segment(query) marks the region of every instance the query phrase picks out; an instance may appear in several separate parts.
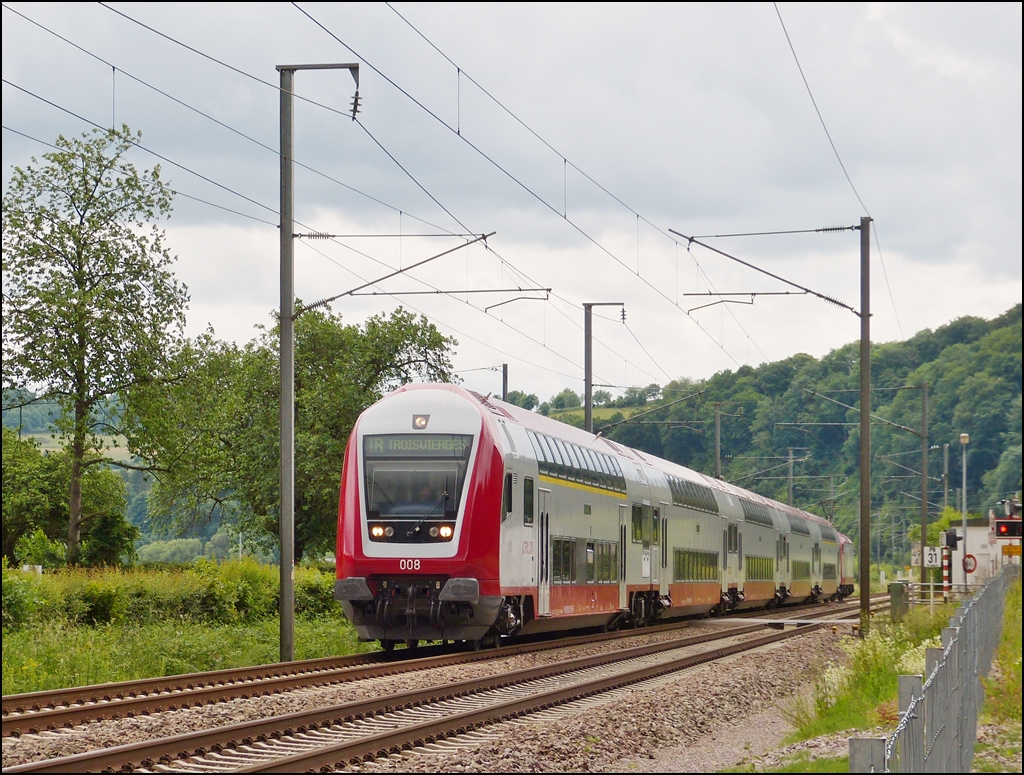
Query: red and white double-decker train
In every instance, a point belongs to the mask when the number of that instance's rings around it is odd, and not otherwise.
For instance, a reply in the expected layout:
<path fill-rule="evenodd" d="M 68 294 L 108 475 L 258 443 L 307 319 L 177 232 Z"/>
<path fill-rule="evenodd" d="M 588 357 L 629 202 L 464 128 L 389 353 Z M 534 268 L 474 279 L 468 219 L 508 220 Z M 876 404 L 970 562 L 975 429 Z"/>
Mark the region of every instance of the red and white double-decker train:
<path fill-rule="evenodd" d="M 379 640 L 386 650 L 399 642 L 442 640 L 497 644 L 510 635 L 591 627 L 641 626 L 660 618 L 843 597 L 853 592 L 852 542 L 822 518 L 520 408 L 449 384 L 412 384 L 399 389 L 367 409 L 357 421 L 348 444 L 342 476 L 338 527 L 336 597 L 363 640 Z"/>

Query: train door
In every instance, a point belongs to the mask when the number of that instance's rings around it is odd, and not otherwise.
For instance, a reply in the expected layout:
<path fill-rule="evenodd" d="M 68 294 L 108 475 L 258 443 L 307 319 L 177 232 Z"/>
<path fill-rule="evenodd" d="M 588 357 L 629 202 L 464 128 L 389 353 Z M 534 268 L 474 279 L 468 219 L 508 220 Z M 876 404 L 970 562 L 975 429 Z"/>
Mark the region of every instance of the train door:
<path fill-rule="evenodd" d="M 619 570 L 619 608 L 623 610 L 628 609 L 628 595 L 626 578 L 627 538 L 629 511 L 629 507 L 625 504 L 619 504 L 619 561 L 620 565 Z"/>
<path fill-rule="evenodd" d="M 661 531 L 661 520 L 659 508 L 652 508 L 650 522 L 651 527 L 650 538 L 651 576 L 651 590 L 660 590 L 661 564 L 661 539 L 660 535 Z"/>
<path fill-rule="evenodd" d="M 670 575 L 668 568 L 669 549 L 668 526 L 668 517 L 664 515 L 661 519 L 661 586 L 658 592 L 662 595 L 669 595 L 669 590 Z M 667 504 L 662 504 L 664 512 Z"/>
<path fill-rule="evenodd" d="M 632 509 L 632 542 L 641 544 L 641 583 L 651 584 L 652 568 L 651 554 L 652 536 L 652 512 L 650 502 L 645 500 L 642 504 L 633 504 Z"/>
<path fill-rule="evenodd" d="M 739 580 L 740 562 L 739 558 L 740 540 L 739 526 L 735 523 L 731 524 L 724 519 L 723 540 L 723 564 L 726 588 L 735 587 Z"/>
<path fill-rule="evenodd" d="M 539 499 L 538 534 L 537 538 L 538 554 L 538 616 L 550 616 L 550 566 L 551 544 L 549 525 L 550 516 L 548 512 L 550 489 L 539 487 L 538 491 Z"/>

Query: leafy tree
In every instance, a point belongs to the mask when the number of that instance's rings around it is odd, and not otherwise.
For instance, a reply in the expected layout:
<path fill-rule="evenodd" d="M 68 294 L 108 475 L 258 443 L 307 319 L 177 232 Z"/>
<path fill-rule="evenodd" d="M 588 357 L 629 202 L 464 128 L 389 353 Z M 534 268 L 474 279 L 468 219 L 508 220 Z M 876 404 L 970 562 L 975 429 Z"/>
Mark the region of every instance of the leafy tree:
<path fill-rule="evenodd" d="M 182 564 L 190 562 L 202 554 L 202 542 L 198 539 L 174 539 L 166 541 L 155 541 L 142 548 L 139 552 L 139 558 L 141 562 L 149 564 Z"/>
<path fill-rule="evenodd" d="M 155 457 L 175 460 L 174 465 L 157 472 L 150 517 L 181 527 L 202 524 L 219 515 L 243 531 L 247 541 L 262 542 L 265 550 L 275 546 L 279 530 L 278 331 L 274 327 L 241 349 L 205 336 L 183 350 L 182 378 L 169 393 L 154 391 L 154 406 L 163 400 L 163 410 L 147 412 L 153 439 L 162 439 L 163 447 L 147 452 Z M 296 321 L 296 472 L 295 537 L 296 557 L 329 551 L 334 548 L 340 476 L 347 441 L 359 413 L 386 393 L 414 379 L 449 381 L 453 377 L 448 353 L 455 340 L 442 336 L 428 320 L 400 309 L 390 315 L 370 317 L 363 326 L 345 325 L 334 313 L 318 310 L 302 313 Z"/>
<path fill-rule="evenodd" d="M 538 397 L 534 394 L 527 394 L 521 391 L 513 390 L 508 392 L 507 398 L 508 402 L 527 410 L 532 410 L 539 404 Z"/>
<path fill-rule="evenodd" d="M 204 545 L 203 552 L 205 556 L 220 560 L 226 559 L 231 555 L 232 551 L 236 547 L 236 543 L 228 533 L 223 530 L 220 530 L 212 536 L 208 542 Z"/>
<path fill-rule="evenodd" d="M 576 408 L 581 406 L 581 397 L 569 388 L 566 388 L 552 398 L 549 402 L 550 409 L 557 410 Z"/>
<path fill-rule="evenodd" d="M 66 537 L 69 562 L 78 563 L 83 529 L 83 481 L 87 468 L 117 463 L 105 454 L 122 434 L 131 449 L 138 445 L 131 410 L 134 389 L 160 381 L 165 375 L 166 355 L 181 336 L 188 293 L 169 271 L 172 259 L 164 245 L 164 234 L 150 222 L 169 213 L 172 193 L 161 180 L 159 167 L 140 172 L 124 158 L 138 139 L 124 126 L 121 131 L 97 131 L 75 139 L 57 138 L 55 150 L 23 169 L 15 166 L 3 203 L 3 363 L 5 399 L 9 389 L 35 389 L 35 401 L 55 401 L 62 409 L 53 422 L 71 457 Z"/>
<path fill-rule="evenodd" d="M 64 566 L 66 562 L 66 550 L 63 541 L 49 539 L 41 528 L 37 528 L 33 531 L 22 535 L 16 542 L 14 548 L 14 556 L 17 564 L 40 566 L 47 569 L 58 569 Z"/>
<path fill-rule="evenodd" d="M 15 547 L 18 540 L 45 524 L 51 509 L 51 500 L 46 484 L 45 461 L 37 442 L 32 438 L 21 440 L 15 431 L 5 427 L 2 430 L 2 481 L 3 487 L 2 510 L 2 544 L 3 554 L 12 564 L 16 562 Z"/>
<path fill-rule="evenodd" d="M 14 432 L 5 428 L 3 432 L 3 554 L 12 562 L 25 561 L 18 556 L 20 541 L 37 532 L 51 543 L 65 538 L 68 519 L 72 460 L 66 451 L 44 454 L 33 439 L 19 440 Z M 118 473 L 107 466 L 89 465 L 84 469 L 82 511 L 84 517 L 80 561 L 90 565 L 115 565 L 134 558 L 134 542 L 140 532 L 125 519 L 125 485 Z M 43 545 L 32 538 L 32 546 Z M 58 553 L 64 558 L 64 548 Z M 36 561 L 30 564 L 49 564 Z"/>
<path fill-rule="evenodd" d="M 608 391 L 602 390 L 593 391 L 592 399 L 595 406 L 601 406 L 611 401 L 612 397 Z"/>

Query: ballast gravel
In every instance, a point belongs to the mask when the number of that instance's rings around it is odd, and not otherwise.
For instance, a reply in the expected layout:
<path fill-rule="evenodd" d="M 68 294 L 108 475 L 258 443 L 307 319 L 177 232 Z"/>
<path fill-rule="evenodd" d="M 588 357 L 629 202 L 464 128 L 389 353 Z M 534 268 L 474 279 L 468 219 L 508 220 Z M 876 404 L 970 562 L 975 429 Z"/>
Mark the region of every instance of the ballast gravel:
<path fill-rule="evenodd" d="M 99 749 L 176 735 L 317 708 L 415 690 L 443 684 L 506 673 L 572 658 L 613 651 L 649 643 L 719 631 L 721 626 L 694 623 L 684 629 L 671 632 L 649 633 L 638 631 L 635 637 L 582 646 L 541 651 L 449 667 L 414 671 L 399 675 L 305 688 L 274 695 L 236 699 L 221 703 L 128 718 L 84 723 L 73 728 L 2 738 L 2 766 L 7 767 L 28 762 L 71 755 Z"/>
<path fill-rule="evenodd" d="M 829 662 L 840 659 L 839 636 L 823 630 L 786 642 L 687 671 L 677 680 L 647 690 L 642 686 L 605 705 L 562 717 L 557 722 L 538 725 L 502 725 L 507 737 L 474 748 L 435 754 L 414 753 L 348 768 L 356 772 L 705 772 L 736 765 L 751 755 L 776 747 L 787 729 L 779 706 Z M 767 716 L 775 722 L 755 723 Z"/>
<path fill-rule="evenodd" d="M 655 688 L 622 691 L 613 702 L 576 713 L 567 707 L 556 723 L 506 725 L 494 730 L 501 736 L 474 748 L 436 754 L 415 754 L 368 763 L 351 769 L 358 771 L 484 772 L 489 771 L 705 771 L 715 757 L 701 756 L 696 744 L 712 742 L 711 751 L 736 750 L 736 762 L 764 748 L 752 748 L 749 740 L 772 725 L 752 727 L 745 741 L 736 735 L 745 720 L 767 711 L 778 713 L 778 703 L 826 663 L 838 657 L 837 636 L 824 630 L 779 644 L 688 671 L 677 680 L 663 681 Z M 73 729 L 3 739 L 3 767 L 235 723 L 526 668 L 567 658 L 621 649 L 649 642 L 720 629 L 698 623 L 681 633 L 639 634 L 635 639 L 522 655 L 472 664 L 308 689 L 134 718 L 83 724 Z"/>

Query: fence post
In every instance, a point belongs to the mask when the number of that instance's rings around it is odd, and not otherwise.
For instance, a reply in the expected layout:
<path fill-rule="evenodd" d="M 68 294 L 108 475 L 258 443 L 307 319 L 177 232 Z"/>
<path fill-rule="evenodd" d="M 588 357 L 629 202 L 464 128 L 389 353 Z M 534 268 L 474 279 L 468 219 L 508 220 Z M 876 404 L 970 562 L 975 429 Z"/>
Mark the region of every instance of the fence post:
<path fill-rule="evenodd" d="M 925 763 L 925 751 L 923 682 L 923 677 L 919 675 L 899 675 L 898 680 L 898 697 L 900 717 L 903 727 L 903 733 L 898 740 L 893 741 L 892 755 L 898 757 L 895 768 L 889 762 L 889 770 L 903 772 L 923 772 Z"/>
<path fill-rule="evenodd" d="M 883 772 L 885 768 L 885 738 L 849 738 L 849 773 L 864 773 Z"/>

